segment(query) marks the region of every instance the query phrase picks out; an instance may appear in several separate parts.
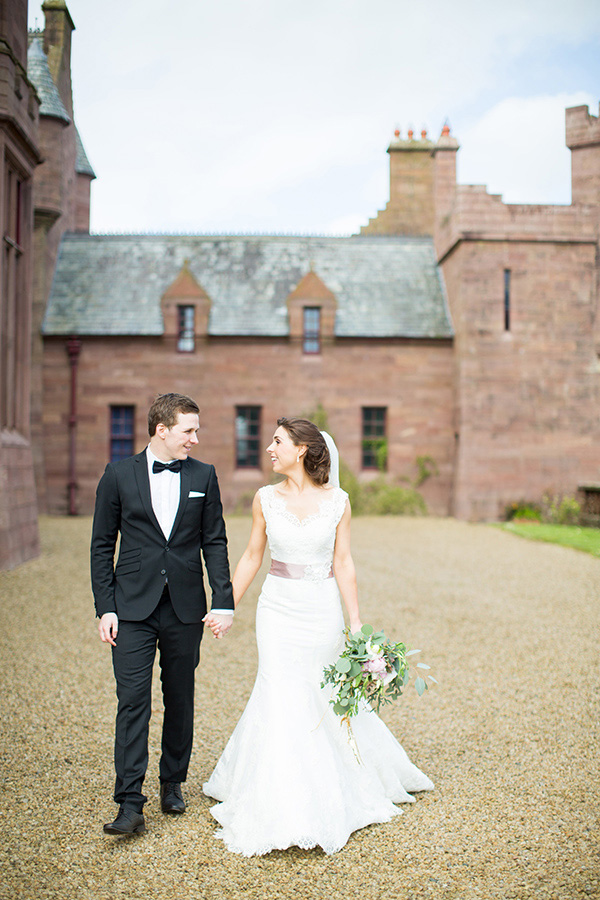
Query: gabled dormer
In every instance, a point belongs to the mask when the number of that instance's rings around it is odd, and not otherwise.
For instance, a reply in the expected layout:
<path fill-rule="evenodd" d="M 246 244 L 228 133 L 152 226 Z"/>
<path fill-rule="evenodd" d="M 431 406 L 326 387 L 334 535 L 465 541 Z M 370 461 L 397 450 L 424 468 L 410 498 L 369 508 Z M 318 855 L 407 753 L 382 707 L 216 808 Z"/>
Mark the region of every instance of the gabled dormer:
<path fill-rule="evenodd" d="M 305 354 L 317 354 L 321 352 L 323 343 L 333 342 L 335 334 L 335 319 L 337 304 L 335 296 L 313 269 L 311 268 L 287 298 L 290 339 L 300 344 Z"/>
<path fill-rule="evenodd" d="M 174 340 L 175 348 L 180 352 L 194 352 L 198 338 L 204 341 L 208 332 L 208 323 L 211 301 L 208 295 L 194 277 L 189 268 L 189 261 L 186 259 L 177 277 L 163 295 L 161 301 L 161 308 L 163 316 L 165 338 Z"/>

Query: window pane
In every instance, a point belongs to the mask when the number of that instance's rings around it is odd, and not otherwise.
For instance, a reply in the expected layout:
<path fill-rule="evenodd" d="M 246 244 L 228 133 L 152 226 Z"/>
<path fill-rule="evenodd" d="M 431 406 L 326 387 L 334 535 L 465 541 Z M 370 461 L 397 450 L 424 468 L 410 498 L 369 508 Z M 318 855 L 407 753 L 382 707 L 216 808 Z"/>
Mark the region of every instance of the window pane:
<path fill-rule="evenodd" d="M 374 468 L 385 470 L 387 463 L 386 415 L 386 407 L 363 407 L 362 412 L 362 468 Z"/>
<path fill-rule="evenodd" d="M 256 468 L 260 467 L 260 413 L 261 407 L 255 406 L 241 406 L 236 408 L 235 428 L 236 432 L 236 467 L 245 468 L 249 467 Z"/>
<path fill-rule="evenodd" d="M 110 461 L 115 462 L 132 456 L 134 452 L 134 406 L 112 406 L 110 409 Z"/>
<path fill-rule="evenodd" d="M 195 306 L 178 306 L 178 340 L 177 349 L 181 352 L 193 352 L 195 348 Z"/>
<path fill-rule="evenodd" d="M 321 318 L 321 307 L 303 307 L 303 353 L 320 353 Z"/>

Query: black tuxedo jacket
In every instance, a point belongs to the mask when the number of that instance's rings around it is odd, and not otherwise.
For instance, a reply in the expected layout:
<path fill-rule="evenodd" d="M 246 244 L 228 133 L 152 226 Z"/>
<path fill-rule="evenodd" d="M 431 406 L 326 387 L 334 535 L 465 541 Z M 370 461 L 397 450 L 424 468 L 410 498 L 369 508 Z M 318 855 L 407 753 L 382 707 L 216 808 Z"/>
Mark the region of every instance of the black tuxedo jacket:
<path fill-rule="evenodd" d="M 166 539 L 152 509 L 146 451 L 140 454 L 107 466 L 97 488 L 91 547 L 91 566 L 92 584 L 97 616 L 113 611 L 123 620 L 140 621 L 148 617 L 157 605 L 167 579 L 173 607 L 179 619 L 186 624 L 201 621 L 207 611 L 201 552 L 204 559 L 212 592 L 212 606 L 217 609 L 233 609 L 225 527 L 215 467 L 190 458 L 182 461 L 180 502 L 170 537 Z M 114 554 L 119 531 L 121 536 L 118 560 L 114 566 Z"/>

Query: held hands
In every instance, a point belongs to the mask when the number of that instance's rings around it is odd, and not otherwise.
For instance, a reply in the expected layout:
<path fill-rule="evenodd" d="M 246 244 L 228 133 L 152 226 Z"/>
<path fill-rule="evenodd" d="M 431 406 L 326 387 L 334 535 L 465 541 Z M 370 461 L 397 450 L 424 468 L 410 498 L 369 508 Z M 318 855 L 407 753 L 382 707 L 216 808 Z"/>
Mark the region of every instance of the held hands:
<path fill-rule="evenodd" d="M 113 646 L 116 646 L 116 639 L 118 632 L 118 618 L 116 614 L 110 612 L 105 614 L 100 618 L 99 627 L 98 625 L 101 641 L 109 643 Z"/>
<path fill-rule="evenodd" d="M 216 639 L 221 639 L 230 629 L 233 623 L 233 615 L 222 615 L 215 613 L 209 613 L 204 617 L 203 621 L 206 625 L 212 631 L 213 635 Z"/>

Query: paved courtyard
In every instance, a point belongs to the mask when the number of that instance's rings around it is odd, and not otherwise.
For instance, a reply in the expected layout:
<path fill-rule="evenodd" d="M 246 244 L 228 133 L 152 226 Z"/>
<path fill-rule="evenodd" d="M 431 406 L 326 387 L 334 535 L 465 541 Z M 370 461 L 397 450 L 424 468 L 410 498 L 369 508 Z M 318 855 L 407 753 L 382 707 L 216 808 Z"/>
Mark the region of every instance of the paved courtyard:
<path fill-rule="evenodd" d="M 2 826 L 0 896 L 3 900 L 181 900 L 345 898 L 426 898 L 444 900 L 600 897 L 600 656 L 600 560 L 576 551 L 523 540 L 492 527 L 439 519 L 358 518 L 352 526 L 364 621 L 384 627 L 389 636 L 419 647 L 440 684 L 420 698 L 413 692 L 382 713 L 416 763 L 437 785 L 392 822 L 355 833 L 341 852 L 328 858 L 319 851 L 292 850 L 249 859 L 232 855 L 215 839 L 209 801 L 200 791 L 246 703 L 255 674 L 254 614 L 260 577 L 236 614 L 235 628 L 224 642 L 205 638 L 197 681 L 195 749 L 186 789 L 189 811 L 178 820 L 159 813 L 157 777 L 161 710 L 159 680 L 155 679 L 145 836 L 115 840 L 103 835 L 101 825 L 112 817 L 112 751 L 115 699 L 109 649 L 98 640 L 88 577 L 89 519 L 42 519 L 43 557 L 10 572 L 0 573 L 0 750 L 2 761 Z M 238 560 L 249 534 L 248 518 L 228 519 L 232 562 Z"/>

